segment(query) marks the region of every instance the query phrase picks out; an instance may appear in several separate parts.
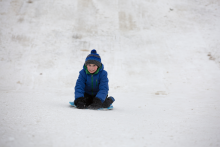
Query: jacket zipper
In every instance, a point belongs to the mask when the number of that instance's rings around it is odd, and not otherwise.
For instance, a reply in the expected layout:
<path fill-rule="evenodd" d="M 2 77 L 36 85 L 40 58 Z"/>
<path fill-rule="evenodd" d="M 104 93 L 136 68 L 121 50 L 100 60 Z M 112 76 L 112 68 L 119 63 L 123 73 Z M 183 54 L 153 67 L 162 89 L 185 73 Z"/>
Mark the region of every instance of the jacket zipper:
<path fill-rule="evenodd" d="M 92 96 L 93 94 L 93 75 L 91 75 L 92 88 Z"/>

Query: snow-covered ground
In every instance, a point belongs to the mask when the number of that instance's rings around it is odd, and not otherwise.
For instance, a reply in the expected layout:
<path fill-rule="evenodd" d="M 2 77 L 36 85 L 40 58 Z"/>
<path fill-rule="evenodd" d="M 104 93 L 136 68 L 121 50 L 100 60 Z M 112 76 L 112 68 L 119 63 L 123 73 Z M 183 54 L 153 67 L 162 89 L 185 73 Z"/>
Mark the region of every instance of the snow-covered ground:
<path fill-rule="evenodd" d="M 89 146 L 120 147 L 146 146 L 153 147 L 195 147 L 220 146 L 220 26 L 220 0 L 201 0 L 197 1 L 187 0 L 182 1 L 172 0 L 161 1 L 141 0 L 61 0 L 0 0 L 0 147 L 17 146 L 21 147 L 38 146 L 76 146 L 85 147 Z M 69 106 L 68 102 L 74 100 L 74 88 L 76 80 L 85 60 L 91 49 L 96 49 L 100 55 L 105 68 L 108 72 L 110 90 L 109 94 L 115 97 L 114 110 L 107 111 L 79 110 Z"/>

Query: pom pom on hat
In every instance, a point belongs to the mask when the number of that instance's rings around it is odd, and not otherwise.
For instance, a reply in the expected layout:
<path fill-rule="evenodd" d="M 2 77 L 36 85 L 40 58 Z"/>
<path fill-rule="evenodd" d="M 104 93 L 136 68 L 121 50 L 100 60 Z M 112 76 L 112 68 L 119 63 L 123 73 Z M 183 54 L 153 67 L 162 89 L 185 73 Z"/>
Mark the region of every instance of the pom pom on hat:
<path fill-rule="evenodd" d="M 94 48 L 91 52 L 91 54 L 97 54 L 97 53 L 95 49 Z"/>
<path fill-rule="evenodd" d="M 98 53 L 97 55 L 97 52 L 94 48 L 92 51 L 91 49 L 91 54 L 88 55 L 85 61 L 85 65 L 92 64 L 94 64 L 98 66 L 99 67 L 101 67 L 101 59 L 99 55 Z"/>

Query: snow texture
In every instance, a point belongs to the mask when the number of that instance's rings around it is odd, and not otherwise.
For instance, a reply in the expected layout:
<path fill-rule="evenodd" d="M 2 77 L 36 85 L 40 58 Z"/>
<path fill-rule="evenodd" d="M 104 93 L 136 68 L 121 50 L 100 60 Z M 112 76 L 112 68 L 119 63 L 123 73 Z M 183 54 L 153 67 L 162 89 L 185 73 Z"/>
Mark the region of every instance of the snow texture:
<path fill-rule="evenodd" d="M 93 146 L 115 147 L 209 147 L 220 147 L 220 37 L 220 0 L 186 0 L 182 1 L 170 0 L 163 1 L 141 0 L 55 0 L 0 0 L 0 147 L 9 147 L 52 146 L 56 147 L 65 146 L 95 147 Z M 116 99 L 113 110 L 106 111 L 88 110 L 80 110 L 70 106 L 69 101 L 74 101 L 74 88 L 79 72 L 82 68 L 85 59 L 92 49 L 96 49 L 101 58 L 105 68 L 108 72 L 110 94 Z"/>

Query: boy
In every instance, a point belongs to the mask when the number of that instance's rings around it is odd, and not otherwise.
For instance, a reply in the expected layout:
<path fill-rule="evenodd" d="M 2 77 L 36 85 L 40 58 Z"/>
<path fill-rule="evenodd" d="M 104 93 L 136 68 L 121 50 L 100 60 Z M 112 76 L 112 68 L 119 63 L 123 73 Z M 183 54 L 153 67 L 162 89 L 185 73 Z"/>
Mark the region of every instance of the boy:
<path fill-rule="evenodd" d="M 74 103 L 78 109 L 82 109 L 87 108 L 92 109 L 107 108 L 115 101 L 113 97 L 108 97 L 108 92 L 109 88 L 108 83 L 107 73 L 104 69 L 104 65 L 101 63 L 101 59 L 99 55 L 96 51 L 97 50 L 93 49 L 86 59 L 83 68 L 79 73 L 79 76 L 76 83 L 75 90 L 75 99 Z"/>

